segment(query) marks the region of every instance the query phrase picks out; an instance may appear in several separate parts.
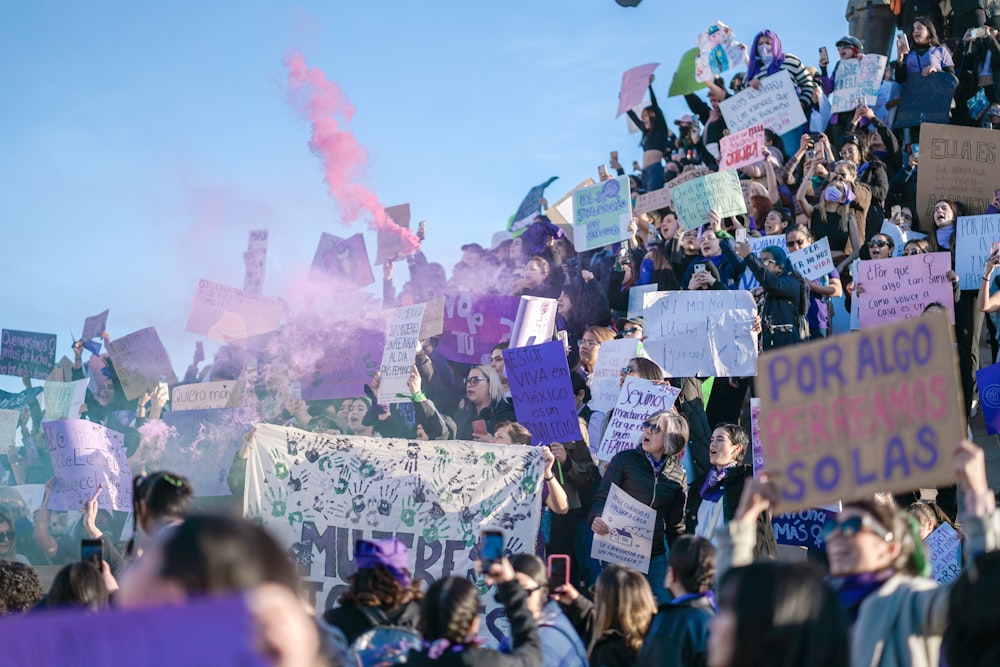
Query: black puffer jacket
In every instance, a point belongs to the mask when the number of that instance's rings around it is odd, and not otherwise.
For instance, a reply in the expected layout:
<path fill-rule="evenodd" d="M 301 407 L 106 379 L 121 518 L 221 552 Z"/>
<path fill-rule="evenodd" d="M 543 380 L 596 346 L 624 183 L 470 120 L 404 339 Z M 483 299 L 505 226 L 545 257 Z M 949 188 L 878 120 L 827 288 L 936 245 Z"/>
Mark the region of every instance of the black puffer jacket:
<path fill-rule="evenodd" d="M 808 307 L 808 301 L 802 301 L 807 288 L 797 276 L 789 271 L 779 275 L 771 274 L 757 255 L 749 254 L 745 259 L 746 266 L 756 278 L 764 290 L 764 301 L 761 309 L 762 349 L 766 350 L 791 344 L 802 342 L 798 326 L 798 320 L 800 313 L 804 316 Z"/>
<path fill-rule="evenodd" d="M 323 615 L 323 620 L 328 624 L 336 627 L 342 631 L 349 644 L 354 642 L 359 636 L 375 627 L 390 626 L 398 626 L 410 628 L 416 630 L 420 619 L 420 602 L 412 601 L 395 609 L 389 609 L 382 607 L 360 607 L 351 602 L 326 610 Z"/>
<path fill-rule="evenodd" d="M 686 473 L 675 455 L 670 457 L 660 474 L 654 478 L 653 469 L 641 447 L 620 452 L 611 459 L 594 499 L 588 521 L 592 523 L 593 519 L 601 515 L 612 484 L 616 484 L 633 498 L 657 511 L 652 541 L 651 558 L 665 553 L 664 537 L 671 546 L 677 537 L 685 532 L 684 512 L 687 490 Z"/>
<path fill-rule="evenodd" d="M 722 485 L 723 492 L 722 499 L 722 517 L 726 523 L 733 519 L 741 497 L 746 479 L 752 477 L 753 473 L 751 464 L 742 464 L 730 468 Z M 754 550 L 754 560 L 775 558 L 777 554 L 777 545 L 771 521 L 771 511 L 761 513 L 757 523 L 757 540 Z M 694 534 L 696 530 L 698 513 L 702 500 L 700 492 L 707 478 L 707 474 L 700 477 L 693 482 L 687 505 L 686 516 L 686 526 L 689 533 Z"/>
<path fill-rule="evenodd" d="M 670 666 L 697 667 L 706 665 L 708 630 L 710 621 L 716 615 L 709 598 L 703 595 L 678 602 L 669 602 L 659 606 L 659 610 L 652 622 L 635 663 L 637 667 L 659 667 Z"/>
<path fill-rule="evenodd" d="M 487 431 L 492 435 L 495 431 L 497 424 L 506 421 L 516 421 L 516 416 L 512 403 L 506 398 L 485 407 L 482 411 L 477 412 L 476 407 L 467 399 L 462 399 L 454 418 L 457 430 L 457 439 L 462 440 L 472 440 L 472 422 L 480 419 L 486 422 Z"/>

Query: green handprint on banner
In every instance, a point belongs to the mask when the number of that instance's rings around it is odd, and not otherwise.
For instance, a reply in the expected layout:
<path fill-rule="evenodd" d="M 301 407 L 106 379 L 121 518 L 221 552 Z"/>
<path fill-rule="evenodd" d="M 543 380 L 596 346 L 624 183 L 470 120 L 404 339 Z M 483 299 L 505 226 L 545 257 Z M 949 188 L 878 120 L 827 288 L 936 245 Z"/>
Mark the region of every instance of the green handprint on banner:
<path fill-rule="evenodd" d="M 539 480 L 537 473 L 528 470 L 523 476 L 520 483 L 520 488 L 524 494 L 529 495 L 536 493 Z"/>
<path fill-rule="evenodd" d="M 328 455 L 321 458 L 318 463 L 318 467 L 320 471 L 332 470 L 335 468 L 341 468 L 344 464 L 344 458 L 339 454 L 331 454 L 333 455 Z"/>
<path fill-rule="evenodd" d="M 500 494 L 496 494 L 481 501 L 479 508 L 481 514 L 483 518 L 486 518 L 493 514 L 501 504 Z"/>
<path fill-rule="evenodd" d="M 356 457 L 353 457 L 350 461 L 349 466 L 351 471 L 366 479 L 373 477 L 377 472 L 375 467 L 369 460 Z"/>
<path fill-rule="evenodd" d="M 473 583 L 477 590 L 480 596 L 485 596 L 489 591 L 489 587 L 486 582 L 484 575 L 479 574 L 475 574 L 473 577 Z"/>
<path fill-rule="evenodd" d="M 335 485 L 333 489 L 336 495 L 342 495 L 348 491 L 349 485 L 349 480 L 344 477 L 340 477 Z"/>
<path fill-rule="evenodd" d="M 447 486 L 445 481 L 439 478 L 434 478 L 431 483 L 431 488 L 437 497 L 440 504 L 443 505 L 450 505 L 454 497 L 452 493 Z"/>
<path fill-rule="evenodd" d="M 462 524 L 462 535 L 461 537 L 466 547 L 471 548 L 476 544 L 478 537 L 474 530 L 472 525 L 466 524 Z"/>
<path fill-rule="evenodd" d="M 448 535 L 448 530 L 449 526 L 447 521 L 443 516 L 423 529 L 423 538 L 428 542 L 436 541 L 441 538 L 446 538 Z"/>
<path fill-rule="evenodd" d="M 494 468 L 496 461 L 496 455 L 492 452 L 488 452 L 482 455 L 481 460 L 484 480 L 490 480 L 495 476 L 496 472 Z"/>
<path fill-rule="evenodd" d="M 413 528 L 415 521 L 417 512 L 421 510 L 423 503 L 416 503 L 410 498 L 404 498 L 402 502 L 402 509 L 400 515 L 401 521 L 408 527 Z"/>
<path fill-rule="evenodd" d="M 275 517 L 280 517 L 285 515 L 287 511 L 286 496 L 284 489 L 281 487 L 272 487 L 267 488 L 267 497 L 271 504 L 271 514 Z"/>
<path fill-rule="evenodd" d="M 447 449 L 439 446 L 435 446 L 435 459 L 432 471 L 436 473 L 441 472 L 451 463 L 452 459 L 451 452 Z"/>
<path fill-rule="evenodd" d="M 289 473 L 287 466 L 282 459 L 284 456 L 282 452 L 277 449 L 271 449 L 269 453 L 274 464 L 275 474 L 278 479 L 283 479 L 287 477 Z"/>

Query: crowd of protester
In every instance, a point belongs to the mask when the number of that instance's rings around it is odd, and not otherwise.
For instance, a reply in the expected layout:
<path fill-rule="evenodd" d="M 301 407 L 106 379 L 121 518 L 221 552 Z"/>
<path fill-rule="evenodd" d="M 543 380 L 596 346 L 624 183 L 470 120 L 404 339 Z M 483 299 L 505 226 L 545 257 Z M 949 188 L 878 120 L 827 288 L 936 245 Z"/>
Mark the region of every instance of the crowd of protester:
<path fill-rule="evenodd" d="M 205 593 L 247 592 L 262 645 L 276 665 L 338 664 L 381 628 L 399 634 L 413 664 L 441 661 L 464 665 L 716 665 L 937 665 L 1000 665 L 993 597 L 1000 592 L 1000 514 L 986 480 L 984 452 L 969 440 L 954 444 L 955 487 L 940 489 L 937 503 L 908 499 L 905 513 L 887 493 L 846 505 L 824 531 L 827 558 L 819 563 L 783 563 L 772 530 L 773 487 L 754 476 L 749 461 L 748 378 L 716 378 L 708 392 L 701 378 L 666 378 L 661 366 L 643 354 L 630 360 L 620 375 L 672 384 L 681 392 L 673 409 L 653 414 L 642 424 L 642 444 L 599 463 L 592 453 L 612 416 L 592 409 L 589 382 L 604 343 L 617 338 L 644 338 L 642 318 L 628 315 L 629 288 L 655 284 L 659 290 L 737 290 L 747 269 L 755 278 L 761 351 L 840 334 L 838 315 L 864 287 L 851 272 L 852 261 L 948 250 L 954 266 L 956 218 L 975 213 L 948 199 L 935 202 L 930 219 L 916 206 L 919 130 L 895 131 L 864 104 L 817 127 L 824 99 L 834 87 L 838 66 L 823 59 L 815 66 L 783 50 L 778 34 L 764 29 L 751 42 L 747 72 L 708 83 L 708 102 L 695 94 L 685 96 L 692 114 L 668 123 L 650 83 L 651 105 L 632 118 L 640 128 L 642 154 L 629 177 L 633 196 L 664 187 L 691 167 L 718 169 L 718 140 L 728 132 L 719 101 L 782 70 L 792 75 L 809 127 L 780 136 L 769 132 L 764 160 L 740 171 L 751 184 L 749 215 L 683 222 L 670 207 L 634 216 L 623 243 L 579 253 L 561 228 L 540 213 L 521 234 L 498 234 L 491 249 L 469 242 L 451 273 L 419 252 L 385 263 L 381 306 L 409 305 L 456 293 L 541 296 L 557 300 L 556 329 L 564 341 L 583 438 L 543 445 L 543 495 L 547 514 L 538 553 L 569 556 L 568 583 L 551 582 L 543 560 L 529 552 L 482 564 L 510 624 L 499 650 L 479 648 L 481 592 L 467 579 L 450 575 L 425 586 L 413 578 L 409 549 L 396 539 L 362 540 L 355 547 L 356 571 L 334 608 L 310 610 L 303 601 L 301 581 L 286 548 L 249 521 L 193 511 L 197 491 L 183 475 L 155 468 L 163 413 L 170 409 L 170 388 L 160 386 L 129 402 L 109 358 L 76 343 L 71 379 L 87 379 L 97 363 L 108 370 L 101 390 L 88 391 L 80 416 L 122 433 L 135 477 L 130 539 L 120 540 L 124 518 L 87 502 L 73 524 L 48 506 L 55 480 L 37 399 L 29 400 L 18 424 L 20 445 L 0 454 L 6 485 L 46 484 L 46 495 L 33 513 L 14 489 L 0 487 L 0 613 L 35 612 L 69 606 L 94 610 L 182 601 Z M 407 385 L 409 403 L 380 405 L 378 373 L 359 397 L 306 401 L 292 388 L 301 371 L 290 353 L 300 332 L 290 325 L 265 352 L 225 345 L 208 366 L 199 347 L 180 384 L 230 379 L 239 387 L 236 403 L 253 410 L 254 422 L 288 425 L 320 433 L 392 438 L 531 444 L 531 433 L 517 419 L 505 372 L 502 339 L 477 366 L 445 359 L 434 336 L 421 341 Z M 952 116 L 954 124 L 1000 127 L 1000 43 L 986 16 L 960 33 L 940 12 L 902 24 L 909 38 L 885 75 L 897 81 L 951 71 L 960 77 Z M 610 531 L 601 514 L 613 484 L 657 512 L 648 574 L 591 559 L 591 540 Z M 966 412 L 975 415 L 980 340 L 985 314 L 1000 311 L 999 255 L 993 251 L 978 292 L 959 289 L 954 271 L 955 329 Z M 944 522 L 961 529 L 966 570 L 952 586 L 930 581 L 923 539 Z M 787 254 L 827 238 L 837 268 L 820 280 L 807 280 L 793 268 Z M 787 245 L 755 251 L 735 238 L 742 229 L 752 236 L 784 234 Z M 227 480 L 235 498 L 242 498 L 247 446 L 235 458 Z M 885 221 L 928 237 L 899 247 L 881 228 Z M 835 44 L 840 59 L 863 56 L 864 44 L 847 35 Z M 966 102 L 981 90 L 992 104 L 979 119 L 970 118 Z M 101 540 L 101 559 L 80 561 L 80 539 Z M 61 566 L 47 593 L 31 566 Z M 403 260 L 410 279 L 396 291 L 392 269 Z M 625 176 L 615 150 L 609 166 Z"/>

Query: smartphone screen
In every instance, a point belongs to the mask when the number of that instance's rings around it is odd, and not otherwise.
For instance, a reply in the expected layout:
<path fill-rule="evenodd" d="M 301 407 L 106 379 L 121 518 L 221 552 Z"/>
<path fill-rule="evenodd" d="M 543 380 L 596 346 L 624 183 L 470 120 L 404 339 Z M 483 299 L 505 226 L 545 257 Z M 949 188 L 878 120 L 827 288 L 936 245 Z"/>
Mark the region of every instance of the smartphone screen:
<path fill-rule="evenodd" d="M 103 549 L 102 540 L 98 539 L 83 539 L 81 542 L 81 561 L 86 562 L 90 562 L 100 569 L 103 561 Z"/>
<path fill-rule="evenodd" d="M 919 143 L 916 143 L 912 144 L 912 153 L 914 157 L 919 157 L 919 153 L 920 147 Z"/>
<path fill-rule="evenodd" d="M 739 228 L 735 230 L 735 238 L 737 242 L 745 244 L 747 241 L 747 230 L 744 228 Z"/>
<path fill-rule="evenodd" d="M 569 566 L 570 564 L 569 557 L 565 555 L 554 554 L 548 557 L 548 571 L 549 587 L 550 591 L 558 588 L 569 583 Z"/>
<path fill-rule="evenodd" d="M 483 530 L 482 535 L 481 557 L 483 570 L 487 569 L 492 564 L 498 562 L 503 558 L 505 544 L 504 533 L 494 530 Z"/>

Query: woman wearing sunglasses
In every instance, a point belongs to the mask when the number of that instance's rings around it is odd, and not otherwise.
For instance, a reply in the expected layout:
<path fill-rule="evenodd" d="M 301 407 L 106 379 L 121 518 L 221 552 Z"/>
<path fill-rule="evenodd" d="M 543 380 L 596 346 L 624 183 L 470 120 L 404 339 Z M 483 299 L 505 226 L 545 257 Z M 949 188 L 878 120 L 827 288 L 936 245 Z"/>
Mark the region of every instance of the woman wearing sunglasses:
<path fill-rule="evenodd" d="M 600 517 L 613 483 L 636 500 L 656 510 L 648 579 L 658 603 L 668 602 L 672 597 L 664 585 L 667 565 L 665 548 L 685 531 L 684 513 L 687 491 L 687 478 L 679 457 L 689 439 L 688 422 L 676 412 L 662 411 L 653 414 L 642 425 L 642 440 L 638 447 L 621 451 L 611 459 L 594 499 L 590 512 L 591 529 L 598 535 L 608 535 L 611 529 Z"/>
<path fill-rule="evenodd" d="M 841 280 L 836 271 L 830 271 L 827 275 L 815 280 L 808 280 L 810 295 L 808 309 L 806 316 L 809 326 L 810 340 L 824 338 L 829 334 L 831 323 L 831 316 L 830 299 L 841 297 L 843 293 Z M 814 238 L 811 231 L 806 225 L 794 224 L 785 231 L 787 250 L 791 253 L 804 249 L 814 243 Z"/>
<path fill-rule="evenodd" d="M 836 592 L 851 621 L 851 666 L 921 665 L 937 667 L 946 622 L 950 585 L 940 586 L 927 577 L 930 572 L 916 522 L 909 522 L 888 496 L 846 504 L 835 520 L 828 523 L 824 530 L 831 577 L 828 583 Z M 970 568 L 975 558 L 1000 546 L 1000 512 L 987 482 L 984 451 L 975 443 L 963 439 L 953 452 L 957 484 L 962 488 L 964 504 L 962 522 L 968 539 L 963 552 Z M 779 495 L 775 487 L 765 481 L 748 480 L 735 518 L 719 536 L 718 577 L 730 566 L 741 566 L 751 563 L 758 515 L 770 508 Z"/>
<path fill-rule="evenodd" d="M 515 422 L 516 418 L 512 403 L 504 396 L 502 383 L 499 376 L 492 366 L 486 364 L 472 367 L 465 380 L 465 398 L 461 400 L 455 415 L 458 439 L 492 442 L 492 438 L 474 430 L 474 422 L 485 421 L 485 430 L 491 437 L 500 422 Z"/>

